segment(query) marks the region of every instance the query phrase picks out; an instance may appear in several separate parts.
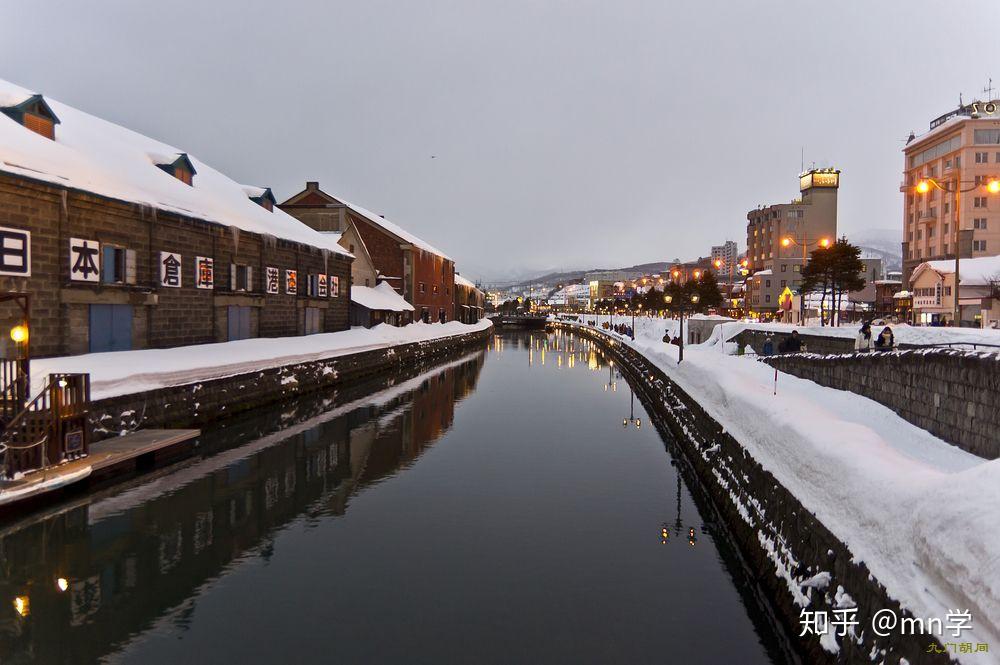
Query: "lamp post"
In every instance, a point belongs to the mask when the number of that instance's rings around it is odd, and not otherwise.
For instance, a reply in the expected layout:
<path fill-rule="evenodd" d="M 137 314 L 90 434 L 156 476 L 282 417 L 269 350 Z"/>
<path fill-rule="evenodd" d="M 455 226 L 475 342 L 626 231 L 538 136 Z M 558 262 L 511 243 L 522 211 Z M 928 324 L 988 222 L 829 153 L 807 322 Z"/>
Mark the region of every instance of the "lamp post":
<path fill-rule="evenodd" d="M 801 288 L 802 272 L 808 260 L 808 248 L 814 245 L 820 248 L 829 248 L 831 243 L 830 239 L 826 237 L 816 238 L 811 239 L 804 236 L 793 236 L 789 235 L 784 237 L 781 241 L 782 246 L 787 248 L 793 245 L 801 246 L 802 250 L 802 262 L 799 275 L 800 283 L 800 325 L 804 325 L 805 294 Z M 822 311 L 820 314 L 822 319 Z"/>
<path fill-rule="evenodd" d="M 956 166 L 953 177 L 943 181 L 932 177 L 921 178 L 914 187 L 916 193 L 926 195 L 933 187 L 948 194 L 954 194 L 954 208 L 955 212 L 953 237 L 955 257 L 953 296 L 954 300 L 953 317 L 953 324 L 959 327 L 961 323 L 960 298 L 960 266 L 961 194 L 984 188 L 987 193 L 992 194 L 1000 193 L 1000 179 L 993 177 L 982 178 L 978 181 L 962 181 L 961 176 L 961 168 Z M 962 184 L 972 184 L 963 189 Z"/>
<path fill-rule="evenodd" d="M 679 325 L 679 353 L 678 364 L 683 361 L 684 338 L 683 323 L 684 313 L 686 309 L 684 298 L 678 298 Z M 693 306 L 696 306 L 700 300 L 699 294 L 691 294 L 690 301 Z M 673 295 L 667 294 L 664 299 L 668 306 L 673 302 Z"/>

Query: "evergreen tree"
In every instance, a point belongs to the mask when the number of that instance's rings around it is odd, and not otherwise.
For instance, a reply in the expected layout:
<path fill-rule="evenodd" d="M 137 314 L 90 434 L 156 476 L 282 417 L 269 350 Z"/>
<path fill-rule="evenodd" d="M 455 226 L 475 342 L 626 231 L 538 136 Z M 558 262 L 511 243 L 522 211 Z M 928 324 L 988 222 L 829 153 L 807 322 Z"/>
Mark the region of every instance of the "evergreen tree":
<path fill-rule="evenodd" d="M 715 274 L 711 271 L 705 270 L 697 281 L 694 287 L 694 291 L 699 295 L 698 311 L 706 311 L 709 309 L 721 307 L 723 300 Z"/>

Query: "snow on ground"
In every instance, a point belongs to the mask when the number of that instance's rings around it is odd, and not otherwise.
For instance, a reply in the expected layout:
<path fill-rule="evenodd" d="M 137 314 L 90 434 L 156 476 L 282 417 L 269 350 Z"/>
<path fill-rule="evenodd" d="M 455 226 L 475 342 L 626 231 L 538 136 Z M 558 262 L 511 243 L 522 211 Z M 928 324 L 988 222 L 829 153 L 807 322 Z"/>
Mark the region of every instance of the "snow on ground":
<path fill-rule="evenodd" d="M 99 399 L 170 386 L 180 385 L 303 362 L 307 362 L 413 342 L 429 341 L 487 329 L 493 324 L 485 319 L 476 324 L 464 324 L 457 322 L 425 324 L 420 321 L 401 328 L 383 324 L 370 329 L 356 328 L 340 332 L 278 338 L 260 338 L 218 343 L 169 348 L 100 353 L 31 360 L 32 387 L 40 389 L 49 373 L 90 373 L 92 399 Z"/>
<path fill-rule="evenodd" d="M 725 354 L 717 336 L 701 345 L 686 345 L 684 362 L 677 364 L 677 347 L 662 342 L 663 333 L 676 327 L 674 320 L 637 318 L 636 341 L 614 335 L 643 353 L 689 394 L 837 536 L 902 605 L 918 617 L 946 620 L 949 609 L 971 610 L 974 630 L 947 641 L 1000 643 L 1000 493 L 1000 459 L 987 461 L 968 453 L 903 420 L 890 409 L 859 395 L 826 387 L 780 372 L 774 396 L 774 369 L 751 358 Z M 950 333 L 983 332 L 946 329 L 911 329 L 917 338 L 916 332 Z"/>

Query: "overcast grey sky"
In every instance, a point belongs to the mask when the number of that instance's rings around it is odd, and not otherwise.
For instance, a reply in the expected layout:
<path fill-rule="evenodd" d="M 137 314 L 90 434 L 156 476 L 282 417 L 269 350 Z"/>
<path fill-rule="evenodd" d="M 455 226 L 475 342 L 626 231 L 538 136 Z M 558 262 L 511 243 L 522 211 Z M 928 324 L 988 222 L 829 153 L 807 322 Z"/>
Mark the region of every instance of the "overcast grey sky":
<path fill-rule="evenodd" d="M 0 76 L 187 150 L 241 182 L 272 186 L 280 201 L 314 179 L 329 191 L 384 214 L 455 257 L 460 271 L 471 277 L 498 277 L 525 270 L 623 265 L 707 254 L 710 245 L 732 237 L 745 247 L 745 213 L 760 203 L 782 202 L 796 196 L 801 147 L 807 162 L 842 168 L 840 230 L 900 227 L 901 149 L 909 130 L 926 131 L 929 120 L 978 95 L 991 75 L 1000 89 L 1000 1 L 813 2 L 473 1 L 356 0 L 352 2 L 212 0 L 47 2 L 5 2 L 0 32 Z"/>

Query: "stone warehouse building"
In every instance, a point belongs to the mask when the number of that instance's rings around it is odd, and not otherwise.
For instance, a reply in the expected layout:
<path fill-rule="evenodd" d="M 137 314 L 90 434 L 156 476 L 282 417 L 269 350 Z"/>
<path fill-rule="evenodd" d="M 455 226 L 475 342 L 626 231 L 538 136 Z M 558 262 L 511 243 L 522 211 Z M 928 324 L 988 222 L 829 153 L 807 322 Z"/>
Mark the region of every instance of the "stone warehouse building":
<path fill-rule="evenodd" d="M 485 309 L 485 293 L 478 288 L 473 282 L 456 273 L 454 277 L 454 319 L 469 324 L 478 322 L 483 316 Z"/>
<path fill-rule="evenodd" d="M 314 229 L 338 238 L 341 245 L 349 251 L 369 258 L 377 273 L 377 280 L 387 282 L 415 308 L 415 318 L 427 321 L 446 321 L 454 319 L 454 262 L 444 253 L 377 214 L 321 190 L 317 181 L 306 182 L 306 188 L 279 205 L 281 209 Z"/>
<path fill-rule="evenodd" d="M 288 336 L 347 329 L 352 255 L 338 244 L 276 208 L 269 188 L 242 186 L 182 151 L 0 80 L 0 291 L 30 294 L 30 343 L 33 357 L 173 346 L 258 337 Z M 8 302 L 0 312 L 4 344 L 11 345 L 6 332 L 24 316 Z"/>

